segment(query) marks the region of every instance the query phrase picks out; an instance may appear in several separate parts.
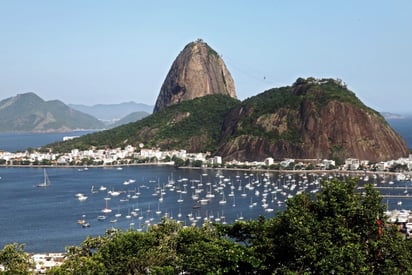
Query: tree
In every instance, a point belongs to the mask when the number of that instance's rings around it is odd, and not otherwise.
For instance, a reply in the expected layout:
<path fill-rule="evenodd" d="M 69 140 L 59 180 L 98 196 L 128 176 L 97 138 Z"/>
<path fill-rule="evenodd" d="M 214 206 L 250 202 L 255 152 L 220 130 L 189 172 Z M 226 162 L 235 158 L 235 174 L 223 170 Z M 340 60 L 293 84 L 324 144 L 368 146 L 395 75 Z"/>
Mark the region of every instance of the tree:
<path fill-rule="evenodd" d="M 335 179 L 322 182 L 322 189 L 313 200 L 309 194 L 300 194 L 287 201 L 287 210 L 272 219 L 266 220 L 262 218 L 257 221 L 231 225 L 223 229 L 229 236 L 254 248 L 257 257 L 263 261 L 263 266 L 267 274 L 277 273 L 340 274 L 366 274 L 377 273 L 386 274 L 390 272 L 401 273 L 412 273 L 412 254 L 410 253 L 411 241 L 402 239 L 397 231 L 392 229 L 385 230 L 385 221 L 379 192 L 368 185 L 362 193 L 356 191 L 356 178 L 343 181 Z"/>
<path fill-rule="evenodd" d="M 228 238 L 220 236 L 215 227 L 209 224 L 206 224 L 201 227 L 184 228 L 179 232 L 178 239 L 177 253 L 181 260 L 182 266 L 181 270 L 193 274 L 251 274 L 258 269 L 260 262 L 255 256 L 253 252 L 250 248 L 234 242 Z"/>
<path fill-rule="evenodd" d="M 14 244 L 6 244 L 0 252 L 0 264 L 4 266 L 5 272 L 4 274 L 30 274 L 30 269 L 34 268 L 34 263 L 31 259 L 30 255 L 24 252 L 24 245 L 22 244 L 12 243 Z"/>
<path fill-rule="evenodd" d="M 187 272 L 191 274 L 251 274 L 258 269 L 260 262 L 253 254 L 251 249 L 219 235 L 215 227 L 211 224 L 207 224 L 200 228 L 196 227 L 184 227 L 175 221 L 164 218 L 160 224 L 149 227 L 148 231 L 144 233 L 131 230 L 125 232 L 115 231 L 108 232 L 104 237 L 89 237 L 78 247 L 69 247 L 67 251 L 67 258 L 62 265 L 53 269 L 50 274 L 144 274 L 148 272 L 152 274 L 177 274 Z"/>
<path fill-rule="evenodd" d="M 184 160 L 175 156 L 173 156 L 172 159 L 173 160 L 176 167 L 180 167 L 184 165 L 185 164 Z"/>
<path fill-rule="evenodd" d="M 202 167 L 203 163 L 203 161 L 199 160 L 193 160 L 192 163 L 192 167 Z"/>

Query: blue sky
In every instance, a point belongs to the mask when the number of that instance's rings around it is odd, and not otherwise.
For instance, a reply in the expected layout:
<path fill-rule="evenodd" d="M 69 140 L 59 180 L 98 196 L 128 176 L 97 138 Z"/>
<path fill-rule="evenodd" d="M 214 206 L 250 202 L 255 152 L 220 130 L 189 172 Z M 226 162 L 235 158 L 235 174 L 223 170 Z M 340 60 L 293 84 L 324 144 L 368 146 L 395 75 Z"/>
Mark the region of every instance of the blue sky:
<path fill-rule="evenodd" d="M 46 100 L 60 99 L 65 103 L 93 105 L 132 101 L 154 105 L 161 86 L 172 63 L 187 43 L 201 38 L 221 55 L 234 79 L 238 98 L 244 99 L 262 92 L 270 88 L 291 85 L 298 77 L 339 78 L 368 106 L 379 111 L 388 111 L 400 113 L 411 113 L 412 91 L 410 81 L 412 77 L 412 0 L 386 1 L 299 1 L 295 0 L 229 1 L 191 1 L 61 0 L 0 0 L 0 100 L 20 93 L 34 92 Z"/>

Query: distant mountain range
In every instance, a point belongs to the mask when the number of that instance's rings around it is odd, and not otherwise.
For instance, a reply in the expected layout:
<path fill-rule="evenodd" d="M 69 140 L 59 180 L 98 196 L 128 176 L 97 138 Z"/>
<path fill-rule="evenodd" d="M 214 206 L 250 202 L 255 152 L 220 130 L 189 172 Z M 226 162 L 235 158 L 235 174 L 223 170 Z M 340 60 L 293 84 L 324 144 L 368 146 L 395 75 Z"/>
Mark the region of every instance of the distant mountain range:
<path fill-rule="evenodd" d="M 68 106 L 78 111 L 91 115 L 96 118 L 102 121 L 107 125 L 118 125 L 138 120 L 152 113 L 154 106 L 130 101 L 131 102 L 127 102 L 118 104 L 99 104 L 91 106 L 75 104 L 69 104 Z M 135 113 L 134 116 L 130 114 Z"/>
<path fill-rule="evenodd" d="M 85 129 L 101 129 L 105 128 L 105 124 L 92 116 L 75 110 L 69 107 L 59 100 L 45 101 L 34 93 L 23 93 L 0 101 L 0 132 L 46 132 L 67 131 Z"/>
<path fill-rule="evenodd" d="M 45 101 L 34 93 L 23 93 L 0 101 L 0 132 L 62 132 L 66 131 L 90 129 L 97 130 L 114 127 L 139 120 L 149 115 L 153 109 L 153 106 L 131 102 L 116 104 L 87 106 L 85 105 L 67 105 L 58 100 Z"/>
<path fill-rule="evenodd" d="M 125 124 L 138 121 L 150 115 L 149 113 L 142 111 L 137 111 L 129 114 L 119 120 L 111 120 L 114 122 L 110 124 L 109 123 L 108 127 L 111 128 L 119 126 Z"/>

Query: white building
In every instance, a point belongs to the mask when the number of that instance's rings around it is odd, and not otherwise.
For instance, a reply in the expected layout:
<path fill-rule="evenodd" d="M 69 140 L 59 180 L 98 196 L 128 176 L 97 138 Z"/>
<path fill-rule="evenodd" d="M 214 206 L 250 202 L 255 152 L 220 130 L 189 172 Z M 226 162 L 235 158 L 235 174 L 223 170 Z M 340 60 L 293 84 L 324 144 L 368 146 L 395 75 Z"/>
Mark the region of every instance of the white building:
<path fill-rule="evenodd" d="M 335 161 L 333 160 L 324 159 L 323 161 L 322 159 L 322 164 L 323 164 L 325 169 L 329 169 L 331 166 L 335 167 L 336 165 Z"/>
<path fill-rule="evenodd" d="M 222 157 L 220 156 L 215 156 L 213 159 L 213 164 L 216 164 L 221 165 L 222 163 Z"/>
<path fill-rule="evenodd" d="M 270 157 L 269 157 L 265 159 L 264 162 L 266 166 L 270 166 L 274 164 L 274 159 Z"/>
<path fill-rule="evenodd" d="M 345 164 L 344 166 L 346 170 L 356 170 L 360 167 L 360 163 L 359 159 L 349 158 L 345 160 Z"/>
<path fill-rule="evenodd" d="M 63 262 L 65 257 L 64 254 L 60 253 L 49 253 L 45 254 L 34 254 L 30 257 L 34 262 L 35 266 L 34 270 L 35 274 L 45 274 L 47 273 L 45 272 L 53 267 L 61 265 Z"/>

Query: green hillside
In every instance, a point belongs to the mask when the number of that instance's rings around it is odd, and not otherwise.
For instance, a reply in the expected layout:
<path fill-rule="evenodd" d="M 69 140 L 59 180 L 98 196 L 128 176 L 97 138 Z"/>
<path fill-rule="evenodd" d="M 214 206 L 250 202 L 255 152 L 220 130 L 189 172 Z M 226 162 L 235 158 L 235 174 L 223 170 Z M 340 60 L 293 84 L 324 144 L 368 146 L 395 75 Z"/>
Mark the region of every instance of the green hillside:
<path fill-rule="evenodd" d="M 47 147 L 60 152 L 66 152 L 73 148 L 84 149 L 89 149 L 91 145 L 99 148 L 124 146 L 128 144 L 138 146 L 141 142 L 147 147 L 159 147 L 163 149 L 183 149 L 201 151 L 215 150 L 219 141 L 221 133 L 221 127 L 226 113 L 233 107 L 240 103 L 239 101 L 228 96 L 222 95 L 211 95 L 174 105 L 139 121 L 127 124 L 111 129 L 83 136 L 79 138 L 65 142 L 61 142 L 52 144 Z"/>
<path fill-rule="evenodd" d="M 397 158 L 408 155 L 407 146 L 400 136 L 394 131 L 380 114 L 363 104 L 346 86 L 342 81 L 333 79 L 300 78 L 290 86 L 271 89 L 241 102 L 226 95 L 209 95 L 170 106 L 139 121 L 127 124 L 108 130 L 87 135 L 71 141 L 53 144 L 47 147 L 59 152 L 66 152 L 74 148 L 82 150 L 89 149 L 93 146 L 97 148 L 123 147 L 127 145 L 137 146 L 142 143 L 147 148 L 158 148 L 162 150 L 175 150 L 184 149 L 189 152 L 209 152 L 213 155 L 219 155 L 225 160 L 262 160 L 268 157 L 279 159 L 288 158 L 326 158 L 341 161 L 348 157 L 378 161 Z"/>
<path fill-rule="evenodd" d="M 283 109 L 285 112 L 296 111 L 309 104 L 313 104 L 319 110 L 329 102 L 334 100 L 343 103 L 348 103 L 358 108 L 367 112 L 371 112 L 380 116 L 380 114 L 363 104 L 340 80 L 330 79 L 323 79 L 307 78 L 309 79 L 298 78 L 295 83 L 291 86 L 270 89 L 262 93 L 244 100 L 241 106 L 246 110 L 251 110 L 245 116 L 241 116 L 238 125 L 237 131 L 233 133 L 232 137 L 243 135 L 251 135 L 269 138 L 273 140 L 282 139 L 299 142 L 299 130 L 291 125 L 299 126 L 300 118 L 292 116 L 295 114 L 288 115 L 287 121 L 290 128 L 285 132 L 277 136 L 272 132 L 267 132 L 267 129 L 256 123 L 258 119 Z"/>

